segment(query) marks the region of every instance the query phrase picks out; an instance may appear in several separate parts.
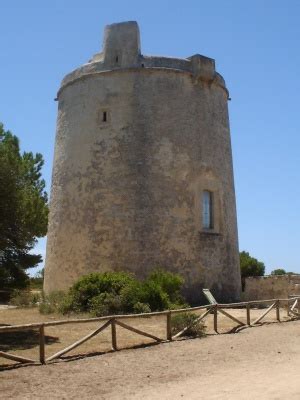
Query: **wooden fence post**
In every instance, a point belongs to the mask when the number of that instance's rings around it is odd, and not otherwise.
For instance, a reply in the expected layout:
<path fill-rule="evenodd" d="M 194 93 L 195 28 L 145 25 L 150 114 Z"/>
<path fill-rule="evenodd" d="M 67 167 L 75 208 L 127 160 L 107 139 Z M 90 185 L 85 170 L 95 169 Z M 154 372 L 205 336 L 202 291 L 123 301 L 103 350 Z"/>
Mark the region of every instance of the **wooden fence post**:
<path fill-rule="evenodd" d="M 42 324 L 39 329 L 39 354 L 40 362 L 41 364 L 45 364 L 45 332 L 44 325 Z"/>
<path fill-rule="evenodd" d="M 112 348 L 115 352 L 116 351 L 118 350 L 117 346 L 117 342 L 116 327 L 115 319 L 113 318 L 111 321 L 111 325 L 112 341 Z"/>
<path fill-rule="evenodd" d="M 251 308 L 249 302 L 246 306 L 247 318 L 247 325 L 249 326 L 251 325 L 250 310 Z"/>
<path fill-rule="evenodd" d="M 167 339 L 168 341 L 172 341 L 172 334 L 171 317 L 171 311 L 170 311 L 166 314 L 167 318 Z"/>
<path fill-rule="evenodd" d="M 280 302 L 281 301 L 277 300 L 276 305 L 276 318 L 279 323 L 280 321 Z"/>
<path fill-rule="evenodd" d="M 214 312 L 214 329 L 217 334 L 218 332 L 218 307 L 217 303 L 214 307 L 213 314 Z"/>

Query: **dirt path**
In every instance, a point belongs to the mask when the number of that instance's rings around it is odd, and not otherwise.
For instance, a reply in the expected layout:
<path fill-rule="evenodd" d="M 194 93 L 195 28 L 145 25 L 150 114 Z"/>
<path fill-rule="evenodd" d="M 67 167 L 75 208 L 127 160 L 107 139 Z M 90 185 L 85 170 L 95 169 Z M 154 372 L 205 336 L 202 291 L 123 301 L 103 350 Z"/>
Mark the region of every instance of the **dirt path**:
<path fill-rule="evenodd" d="M 237 334 L 213 336 L 202 339 L 186 340 L 144 348 L 128 350 L 44 366 L 29 366 L 0 372 L 0 387 L 1 399 L 123 399 L 140 399 L 144 400 L 153 399 L 190 399 L 243 399 L 300 399 L 300 321 L 295 321 L 246 329 Z"/>

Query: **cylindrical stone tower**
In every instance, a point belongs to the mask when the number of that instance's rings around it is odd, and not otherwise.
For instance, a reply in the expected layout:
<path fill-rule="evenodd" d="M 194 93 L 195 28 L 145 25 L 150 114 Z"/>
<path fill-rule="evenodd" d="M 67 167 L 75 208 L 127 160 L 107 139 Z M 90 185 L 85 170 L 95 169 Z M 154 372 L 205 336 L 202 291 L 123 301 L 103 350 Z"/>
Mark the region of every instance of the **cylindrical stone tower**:
<path fill-rule="evenodd" d="M 238 300 L 240 292 L 240 280 L 236 212 L 228 111 L 228 93 L 223 79 L 215 70 L 214 60 L 197 54 L 185 59 L 141 55 L 139 31 L 136 21 L 108 25 L 105 30 L 103 52 L 95 55 L 91 61 L 66 76 L 58 93 L 58 118 L 53 172 L 45 274 L 45 292 L 66 289 L 80 276 L 95 271 L 122 270 L 131 271 L 143 278 L 151 269 L 159 266 L 181 274 L 185 279 L 185 292 L 191 302 L 200 301 L 202 287 L 209 287 L 219 301 Z"/>

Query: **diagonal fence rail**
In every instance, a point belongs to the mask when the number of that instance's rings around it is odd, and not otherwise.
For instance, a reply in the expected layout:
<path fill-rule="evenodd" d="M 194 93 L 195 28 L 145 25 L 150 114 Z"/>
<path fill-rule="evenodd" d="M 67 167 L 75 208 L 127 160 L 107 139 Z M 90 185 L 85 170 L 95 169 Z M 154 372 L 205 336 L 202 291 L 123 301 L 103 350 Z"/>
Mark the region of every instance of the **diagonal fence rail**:
<path fill-rule="evenodd" d="M 110 327 L 111 327 L 111 334 L 112 350 L 118 350 L 116 325 L 117 326 L 153 340 L 158 343 L 175 340 L 184 335 L 187 330 L 193 325 L 199 322 L 213 313 L 214 329 L 217 334 L 219 324 L 218 315 L 221 314 L 226 317 L 237 323 L 237 327 L 248 326 L 254 326 L 258 324 L 274 309 L 276 310 L 276 318 L 279 323 L 280 319 L 280 307 L 287 304 L 287 315 L 293 318 L 300 318 L 300 296 L 295 296 L 287 299 L 275 299 L 254 301 L 225 304 L 211 304 L 202 306 L 157 312 L 138 314 L 117 315 L 92 318 L 63 320 L 21 325 L 16 325 L 0 327 L 0 334 L 5 333 L 36 329 L 39 333 L 39 359 L 37 360 L 13 354 L 6 352 L 0 351 L 0 357 L 21 363 L 36 363 L 45 364 L 62 356 L 81 345 Z M 61 325 L 72 324 L 88 323 L 91 322 L 98 322 L 103 323 L 97 329 L 63 349 L 46 358 L 45 353 L 45 328 Z M 161 338 L 125 323 L 124 319 L 132 319 L 150 317 L 159 315 L 166 316 L 166 336 Z M 203 310 L 202 314 L 179 332 L 172 336 L 172 315 Z M 251 322 L 251 306 L 264 305 L 271 304 L 261 315 Z M 245 307 L 246 315 L 246 323 L 245 323 L 229 312 L 228 309 L 237 308 Z"/>

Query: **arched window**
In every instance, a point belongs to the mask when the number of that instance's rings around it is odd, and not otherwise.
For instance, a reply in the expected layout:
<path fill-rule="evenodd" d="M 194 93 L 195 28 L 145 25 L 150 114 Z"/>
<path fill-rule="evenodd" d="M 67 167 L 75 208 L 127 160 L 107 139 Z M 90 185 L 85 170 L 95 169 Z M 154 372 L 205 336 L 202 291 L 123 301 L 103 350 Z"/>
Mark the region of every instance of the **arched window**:
<path fill-rule="evenodd" d="M 205 190 L 204 192 L 203 190 L 202 201 L 202 223 L 203 229 L 212 229 L 214 228 L 213 219 L 213 193 L 209 191 Z"/>

